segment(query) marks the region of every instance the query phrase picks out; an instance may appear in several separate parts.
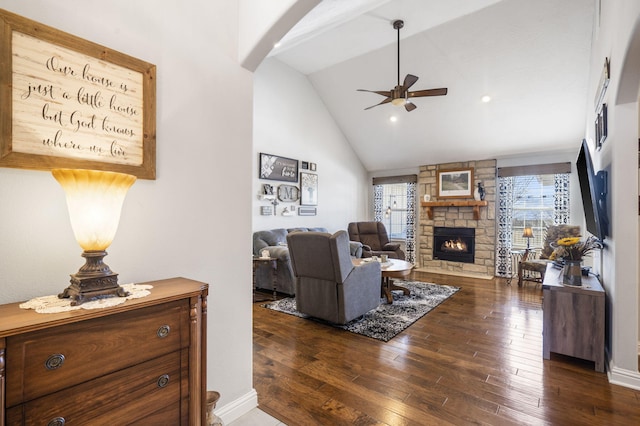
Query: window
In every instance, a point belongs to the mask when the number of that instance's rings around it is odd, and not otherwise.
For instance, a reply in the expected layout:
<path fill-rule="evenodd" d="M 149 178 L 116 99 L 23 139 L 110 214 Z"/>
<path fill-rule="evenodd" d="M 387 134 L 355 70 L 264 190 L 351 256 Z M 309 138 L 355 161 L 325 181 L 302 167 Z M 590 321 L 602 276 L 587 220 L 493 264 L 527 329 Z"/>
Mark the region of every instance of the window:
<path fill-rule="evenodd" d="M 511 253 L 513 249 L 521 249 L 527 247 L 527 239 L 523 237 L 524 227 L 532 227 L 533 237 L 530 241 L 530 247 L 542 247 L 546 229 L 549 225 L 568 224 L 569 220 L 569 207 L 570 203 L 569 182 L 571 163 L 555 163 L 551 164 L 499 168 L 497 184 L 498 205 L 496 257 L 496 276 L 511 276 L 516 271 L 512 271 Z"/>
<path fill-rule="evenodd" d="M 415 262 L 415 247 L 416 191 L 417 175 L 406 175 L 404 176 L 380 177 L 373 178 L 374 191 L 374 220 L 383 223 L 391 240 L 404 240 L 404 248 L 407 262 Z"/>
<path fill-rule="evenodd" d="M 550 225 L 554 225 L 555 195 L 555 175 L 533 175 L 529 176 L 513 176 L 513 208 L 511 224 L 512 233 L 511 246 L 517 248 L 527 246 L 527 239 L 522 237 L 525 227 L 532 228 L 533 236 L 530 240 L 531 247 L 542 247 L 545 229 Z"/>
<path fill-rule="evenodd" d="M 383 205 L 385 212 L 382 220 L 387 230 L 390 240 L 406 240 L 407 234 L 407 183 L 399 183 L 393 184 L 382 185 L 383 189 Z"/>

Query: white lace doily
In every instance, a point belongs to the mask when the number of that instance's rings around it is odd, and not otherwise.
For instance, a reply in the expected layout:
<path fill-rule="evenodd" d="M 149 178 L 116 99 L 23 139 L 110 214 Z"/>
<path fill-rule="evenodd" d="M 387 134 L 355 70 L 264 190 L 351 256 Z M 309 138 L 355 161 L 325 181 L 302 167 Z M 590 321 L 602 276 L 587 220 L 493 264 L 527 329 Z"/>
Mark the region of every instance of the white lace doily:
<path fill-rule="evenodd" d="M 149 289 L 153 288 L 153 285 L 125 284 L 121 286 L 131 295 L 124 297 L 120 297 L 114 296 L 101 298 L 85 302 L 77 306 L 71 306 L 71 298 L 60 299 L 55 295 L 37 297 L 19 305 L 23 309 L 33 309 L 39 313 L 56 313 L 82 309 L 96 309 L 110 307 L 123 304 L 126 300 L 140 298 L 150 295 Z"/>

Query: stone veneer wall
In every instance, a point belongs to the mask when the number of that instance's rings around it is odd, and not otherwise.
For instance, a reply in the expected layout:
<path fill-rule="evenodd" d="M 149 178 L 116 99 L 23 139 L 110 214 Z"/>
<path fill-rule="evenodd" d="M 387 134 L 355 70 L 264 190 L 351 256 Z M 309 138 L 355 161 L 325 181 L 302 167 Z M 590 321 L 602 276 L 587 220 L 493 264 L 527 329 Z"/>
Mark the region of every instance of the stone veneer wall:
<path fill-rule="evenodd" d="M 419 206 L 419 220 L 417 236 L 417 262 L 419 270 L 449 274 L 491 277 L 495 276 L 495 252 L 496 230 L 495 214 L 496 192 L 496 160 L 475 161 L 421 166 L 418 181 L 418 190 L 419 200 L 423 201 L 423 194 L 429 194 L 432 201 L 444 201 L 437 198 L 436 180 L 438 170 L 467 169 L 474 168 L 474 188 L 480 180 L 486 191 L 485 200 L 489 202 L 487 207 L 480 207 L 480 220 L 474 220 L 472 207 L 433 207 L 433 220 L 430 220 L 424 207 Z M 476 228 L 475 243 L 475 263 L 466 263 L 437 260 L 433 260 L 433 226 L 462 227 Z"/>

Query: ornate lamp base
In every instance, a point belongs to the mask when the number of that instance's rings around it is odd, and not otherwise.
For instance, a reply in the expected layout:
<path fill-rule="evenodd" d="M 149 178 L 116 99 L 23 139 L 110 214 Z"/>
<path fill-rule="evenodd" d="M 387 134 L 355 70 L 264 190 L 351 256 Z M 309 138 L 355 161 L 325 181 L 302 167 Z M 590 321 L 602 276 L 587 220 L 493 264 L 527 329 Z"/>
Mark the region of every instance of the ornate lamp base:
<path fill-rule="evenodd" d="M 118 274 L 112 272 L 107 264 L 103 263 L 103 258 L 107 255 L 107 251 L 83 251 L 82 256 L 86 258 L 86 263 L 81 267 L 77 273 L 71 276 L 71 285 L 58 295 L 59 298 L 71 298 L 71 305 L 76 306 L 81 304 L 86 301 L 100 297 L 113 296 L 124 297 L 130 294 L 119 285 L 117 281 Z"/>

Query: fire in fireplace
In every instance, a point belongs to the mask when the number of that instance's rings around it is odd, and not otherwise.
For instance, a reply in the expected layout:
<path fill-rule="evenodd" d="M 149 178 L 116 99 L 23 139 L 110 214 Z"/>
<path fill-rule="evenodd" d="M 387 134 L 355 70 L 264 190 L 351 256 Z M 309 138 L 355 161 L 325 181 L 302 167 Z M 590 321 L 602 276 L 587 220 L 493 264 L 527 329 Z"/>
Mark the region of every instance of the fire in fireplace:
<path fill-rule="evenodd" d="M 467 263 L 474 263 L 475 243 L 475 228 L 469 228 L 439 227 L 434 227 L 433 255 L 433 259 L 446 260 Z"/>

